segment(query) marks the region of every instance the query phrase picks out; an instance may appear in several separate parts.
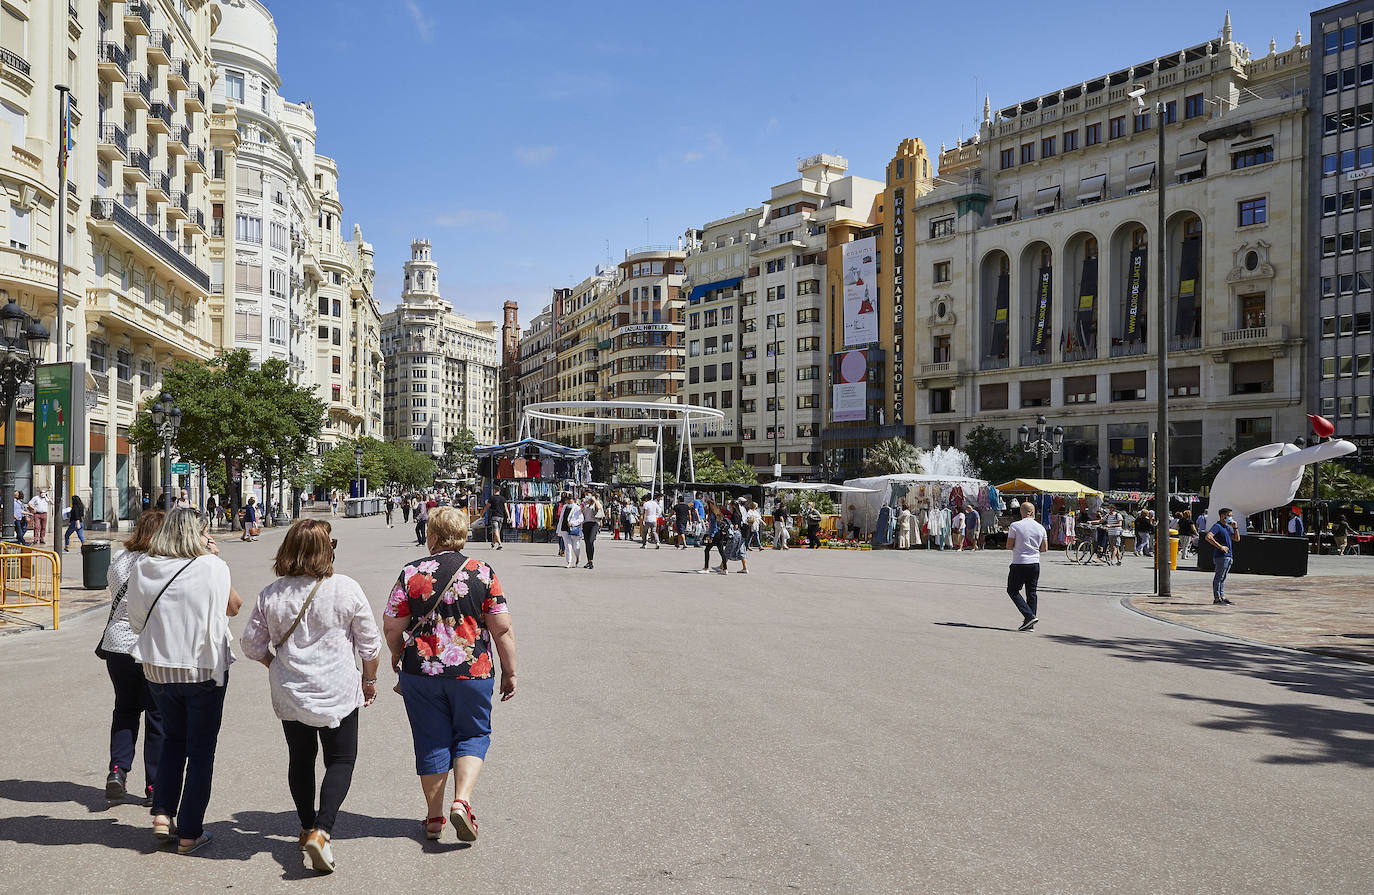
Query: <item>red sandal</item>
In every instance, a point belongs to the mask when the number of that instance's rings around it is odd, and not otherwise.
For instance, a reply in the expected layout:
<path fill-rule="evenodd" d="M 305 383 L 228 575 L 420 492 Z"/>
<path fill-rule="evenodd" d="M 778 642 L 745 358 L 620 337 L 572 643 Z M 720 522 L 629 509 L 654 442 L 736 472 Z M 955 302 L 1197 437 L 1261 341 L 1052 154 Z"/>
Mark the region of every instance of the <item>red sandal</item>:
<path fill-rule="evenodd" d="M 451 807 L 449 818 L 453 822 L 459 841 L 472 842 L 478 838 L 478 824 L 469 804 L 466 800 L 455 799 Z M 461 804 L 462 811 L 458 810 Z"/>
<path fill-rule="evenodd" d="M 433 840 L 437 840 L 441 838 L 444 826 L 447 822 L 447 818 L 440 816 L 428 818 L 424 821 L 426 839 Z M 439 829 L 430 829 L 437 824 Z"/>

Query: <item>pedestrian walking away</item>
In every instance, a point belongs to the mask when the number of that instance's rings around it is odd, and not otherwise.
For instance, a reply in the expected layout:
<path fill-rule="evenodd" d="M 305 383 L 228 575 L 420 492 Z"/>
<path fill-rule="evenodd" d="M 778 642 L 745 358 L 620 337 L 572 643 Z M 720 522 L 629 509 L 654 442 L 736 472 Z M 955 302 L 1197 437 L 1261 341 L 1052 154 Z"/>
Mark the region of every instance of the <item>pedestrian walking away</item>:
<path fill-rule="evenodd" d="M 1197 526 L 1192 517 L 1191 510 L 1185 510 L 1180 513 L 1177 523 L 1177 529 L 1180 546 L 1179 560 L 1181 561 L 1186 558 L 1190 550 L 1194 548 L 1194 543 L 1197 532 Z"/>
<path fill-rule="evenodd" d="M 429 507 L 427 502 L 422 495 L 417 501 L 414 509 L 415 523 L 415 533 L 417 546 L 421 546 L 425 544 L 427 539 L 427 525 L 429 518 Z"/>
<path fill-rule="evenodd" d="M 789 549 L 788 541 L 790 536 L 789 529 L 790 517 L 784 501 L 780 496 L 776 502 L 773 510 L 774 542 L 773 546 L 775 550 L 780 549 L 784 550 Z"/>
<path fill-rule="evenodd" d="M 258 511 L 254 497 L 250 497 L 247 504 L 244 509 L 243 522 L 244 522 L 243 533 L 241 540 L 246 541 L 252 541 L 257 539 L 258 525 L 257 527 Z"/>
<path fill-rule="evenodd" d="M 822 517 L 813 502 L 808 502 L 803 513 L 803 520 L 805 524 L 808 543 L 812 549 L 818 549 L 820 545 L 819 533 Z"/>
<path fill-rule="evenodd" d="M 393 527 L 392 523 L 393 513 L 393 498 L 384 496 L 382 500 L 385 522 L 388 528 Z"/>
<path fill-rule="evenodd" d="M 492 492 L 484 509 L 485 522 L 490 545 L 499 550 L 503 548 L 502 539 L 502 527 L 507 522 L 506 509 L 506 499 L 497 487 L 493 487 Z"/>
<path fill-rule="evenodd" d="M 1032 631 L 1038 621 L 1038 584 L 1041 567 L 1040 554 L 1048 551 L 1048 535 L 1044 527 L 1034 518 L 1035 509 L 1029 501 L 1020 504 L 1020 518 L 1009 527 L 1006 545 L 1012 554 L 1007 583 L 1007 593 L 1024 618 L 1019 631 Z M 1021 592 L 1024 588 L 1025 594 L 1023 599 Z"/>
<path fill-rule="evenodd" d="M 292 524 L 276 554 L 273 571 L 279 578 L 260 593 L 241 639 L 244 655 L 267 666 L 273 710 L 281 722 L 288 749 L 288 785 L 300 822 L 299 844 L 317 872 L 332 872 L 335 868 L 331 839 L 338 813 L 350 787 L 358 751 L 359 710 L 375 701 L 382 640 L 365 593 L 354 579 L 334 573 L 337 544 L 328 521 L 302 520 Z M 322 750 L 325 770 L 316 805 L 315 787 L 316 755 Z M 360 674 L 355 665 L 355 656 L 363 666 Z"/>
<path fill-rule="evenodd" d="M 580 564 L 582 550 L 584 517 L 581 505 L 574 500 L 570 492 L 563 492 L 564 508 L 559 517 L 558 532 L 563 541 L 565 557 L 565 567 L 571 569 Z"/>
<path fill-rule="evenodd" d="M 412 499 L 410 495 L 406 495 L 401 504 L 403 519 L 403 524 L 409 524 L 410 520 L 412 505 Z"/>
<path fill-rule="evenodd" d="M 479 832 L 471 796 L 490 744 L 494 668 L 492 644 L 500 661 L 502 702 L 516 694 L 515 640 L 502 587 L 489 565 L 462 555 L 469 533 L 467 516 L 454 508 L 442 508 L 433 514 L 428 536 L 429 556 L 404 566 L 385 606 L 384 633 L 411 727 L 416 766 L 427 808 L 424 828 L 426 839 L 440 839 L 446 822 L 452 822 L 461 841 L 475 841 Z M 448 773 L 454 776 L 455 797 L 444 814 Z"/>
<path fill-rule="evenodd" d="M 1206 540 L 1213 548 L 1214 575 L 1212 588 L 1213 588 L 1213 605 L 1229 605 L 1233 602 L 1226 598 L 1224 592 L 1225 581 L 1233 564 L 1233 557 L 1234 542 L 1241 537 L 1232 518 L 1232 509 L 1223 507 L 1219 510 L 1216 521 L 1207 532 Z"/>
<path fill-rule="evenodd" d="M 106 798 L 111 801 L 123 799 L 127 794 L 128 774 L 132 770 L 141 720 L 143 732 L 144 799 L 150 805 L 163 743 L 163 722 L 140 664 L 129 655 L 139 637 L 130 628 L 127 595 L 129 579 L 136 564 L 145 557 L 152 537 L 165 517 L 164 511 L 144 511 L 136 521 L 133 533 L 109 564 L 108 585 L 112 600 L 110 612 L 96 652 L 104 662 L 114 690 L 114 705 L 110 730 L 109 764 L 105 787 Z"/>
<path fill-rule="evenodd" d="M 242 603 L 204 521 L 194 509 L 173 509 L 153 535 L 146 555 L 136 563 L 128 587 L 129 628 L 139 636 L 130 655 L 141 664 L 164 724 L 164 742 L 153 790 L 153 833 L 160 842 L 179 836 L 178 853 L 191 854 L 211 840 L 202 827 L 211 791 L 215 751 L 233 654 L 227 618 L 237 615 Z"/>
<path fill-rule="evenodd" d="M 977 509 L 969 505 L 965 509 L 965 522 L 966 528 L 964 550 L 976 550 L 981 549 L 980 529 L 981 525 L 980 517 Z"/>
<path fill-rule="evenodd" d="M 641 549 L 645 548 L 651 537 L 657 550 L 661 548 L 658 532 L 658 524 L 661 508 L 658 502 L 651 495 L 646 497 L 641 507 Z"/>
<path fill-rule="evenodd" d="M 706 503 L 706 529 L 703 568 L 699 573 L 707 573 L 711 572 L 710 557 L 712 549 L 716 549 L 720 559 L 720 565 L 716 570 L 723 573 L 726 568 L 726 547 L 729 525 L 728 519 L 718 505 L 712 500 L 708 499 Z"/>
<path fill-rule="evenodd" d="M 686 549 L 686 537 L 693 509 L 683 494 L 679 494 L 675 503 L 672 508 L 674 519 L 674 533 L 675 547 L 679 549 Z"/>
<path fill-rule="evenodd" d="M 64 536 L 64 550 L 70 550 L 69 542 L 72 535 L 76 534 L 81 544 L 85 544 L 84 526 L 85 506 L 79 494 L 72 494 L 68 517 L 68 523 Z"/>
<path fill-rule="evenodd" d="M 601 501 L 593 494 L 589 493 L 582 499 L 583 529 L 583 542 L 586 550 L 587 562 L 585 568 L 594 570 L 595 543 L 600 528 L 603 509 Z"/>

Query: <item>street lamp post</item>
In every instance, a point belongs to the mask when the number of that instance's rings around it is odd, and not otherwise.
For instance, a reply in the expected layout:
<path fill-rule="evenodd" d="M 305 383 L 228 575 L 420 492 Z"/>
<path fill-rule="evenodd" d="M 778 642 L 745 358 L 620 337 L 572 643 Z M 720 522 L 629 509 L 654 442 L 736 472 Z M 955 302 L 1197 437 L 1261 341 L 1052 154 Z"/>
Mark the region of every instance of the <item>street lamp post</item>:
<path fill-rule="evenodd" d="M 1063 426 L 1056 425 L 1050 432 L 1050 438 L 1046 439 L 1047 423 L 1046 417 L 1042 414 L 1037 416 L 1035 421 L 1037 437 L 1035 441 L 1030 440 L 1030 428 L 1023 424 L 1018 428 L 1020 446 L 1027 452 L 1036 454 L 1039 458 L 1041 479 L 1045 478 L 1046 471 L 1045 466 L 1047 458 L 1062 451 L 1064 435 Z"/>
<path fill-rule="evenodd" d="M 13 513 L 8 511 L 15 488 L 17 409 L 21 386 L 33 377 L 49 337 L 48 330 L 40 321 L 24 312 L 9 296 L 5 290 L 0 290 L 0 297 L 10 300 L 0 309 L 0 337 L 3 341 L 4 352 L 0 359 L 0 395 L 6 406 L 4 467 L 0 477 L 0 503 L 3 507 L 3 539 L 12 540 L 15 534 Z"/>
<path fill-rule="evenodd" d="M 163 393 L 151 409 L 151 415 L 154 426 L 163 440 L 163 509 L 170 511 L 174 506 L 174 499 L 171 494 L 172 476 L 172 460 L 171 453 L 172 443 L 181 424 L 182 411 L 175 406 L 172 396 L 168 393 Z"/>
<path fill-rule="evenodd" d="M 357 485 L 359 498 L 363 497 L 363 485 L 361 473 L 361 461 L 365 450 L 360 442 L 355 445 L 354 453 L 357 472 Z"/>

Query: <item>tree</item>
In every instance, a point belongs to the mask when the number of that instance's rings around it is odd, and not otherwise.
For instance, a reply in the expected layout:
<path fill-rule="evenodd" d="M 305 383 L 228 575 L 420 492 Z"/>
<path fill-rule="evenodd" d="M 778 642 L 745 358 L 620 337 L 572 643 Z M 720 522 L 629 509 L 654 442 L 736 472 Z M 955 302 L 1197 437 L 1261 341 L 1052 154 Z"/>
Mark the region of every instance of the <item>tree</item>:
<path fill-rule="evenodd" d="M 1201 480 L 1204 485 L 1210 487 L 1225 464 L 1245 450 L 1233 443 L 1218 451 L 1201 472 Z"/>
<path fill-rule="evenodd" d="M 1037 462 L 1033 456 L 1009 442 L 1000 431 L 989 426 L 980 424 L 969 430 L 965 436 L 963 450 L 968 456 L 974 474 L 994 485 L 1034 475 Z"/>
<path fill-rule="evenodd" d="M 741 460 L 737 460 L 725 469 L 725 477 L 724 481 L 751 484 L 758 484 L 759 480 L 757 472 L 753 466 Z"/>
<path fill-rule="evenodd" d="M 385 443 L 379 442 L 384 448 L 383 458 L 385 481 L 390 484 L 405 489 L 417 489 L 426 487 L 432 484 L 436 476 L 438 464 L 431 456 L 416 450 L 407 442 L 399 442 Z M 468 469 L 475 468 L 475 459 Z"/>
<path fill-rule="evenodd" d="M 478 446 L 476 436 L 466 428 L 460 428 L 454 438 L 446 442 L 443 456 L 437 460 L 437 471 L 442 478 L 457 479 L 468 477 L 476 468 L 475 448 Z"/>
<path fill-rule="evenodd" d="M 703 483 L 714 483 L 730 481 L 726 468 L 714 452 L 708 449 L 697 450 L 693 455 L 695 481 Z"/>
<path fill-rule="evenodd" d="M 914 445 L 898 438 L 892 438 L 874 445 L 865 452 L 862 467 L 864 475 L 885 475 L 914 473 L 919 471 L 919 452 Z"/>

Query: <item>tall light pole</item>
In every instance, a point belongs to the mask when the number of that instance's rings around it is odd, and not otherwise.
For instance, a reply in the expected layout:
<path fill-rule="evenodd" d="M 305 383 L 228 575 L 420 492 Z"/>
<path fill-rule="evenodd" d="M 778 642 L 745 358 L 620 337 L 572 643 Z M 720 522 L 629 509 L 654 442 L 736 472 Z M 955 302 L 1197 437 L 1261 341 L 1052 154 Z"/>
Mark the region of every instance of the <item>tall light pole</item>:
<path fill-rule="evenodd" d="M 171 453 L 172 443 L 180 427 L 182 414 L 181 410 L 175 406 L 172 396 L 168 393 L 163 393 L 151 409 L 152 422 L 163 440 L 163 497 L 164 509 L 170 511 L 174 506 L 174 499 L 171 494 L 172 476 L 172 464 Z"/>
<path fill-rule="evenodd" d="M 33 377 L 49 337 L 48 330 L 40 321 L 24 312 L 8 295 L 7 291 L 0 289 L 0 298 L 9 299 L 0 310 L 0 338 L 3 342 L 4 353 L 0 357 L 0 395 L 6 408 L 5 427 L 4 466 L 0 478 L 0 504 L 3 508 L 3 539 L 12 540 L 15 534 L 13 513 L 9 511 L 15 488 L 17 411 L 20 388 Z"/>
<path fill-rule="evenodd" d="M 1047 419 L 1042 413 L 1035 418 L 1037 438 L 1034 442 L 1030 440 L 1030 428 L 1023 424 L 1018 429 L 1019 443 L 1026 452 L 1038 455 L 1040 464 L 1040 478 L 1045 478 L 1046 471 L 1045 466 L 1047 458 L 1062 451 L 1064 435 L 1063 426 L 1056 425 L 1050 432 L 1050 438 L 1046 439 Z"/>
<path fill-rule="evenodd" d="M 357 481 L 358 497 L 361 498 L 364 496 L 361 472 L 361 463 L 364 453 L 364 449 L 360 441 L 355 444 L 354 454 L 357 471 Z"/>

